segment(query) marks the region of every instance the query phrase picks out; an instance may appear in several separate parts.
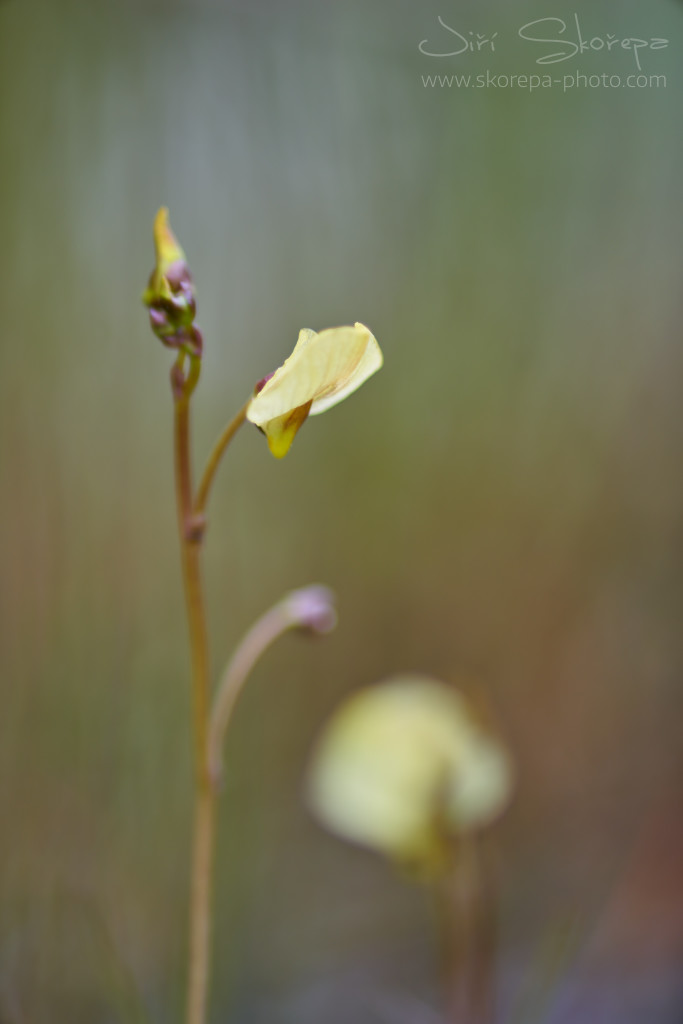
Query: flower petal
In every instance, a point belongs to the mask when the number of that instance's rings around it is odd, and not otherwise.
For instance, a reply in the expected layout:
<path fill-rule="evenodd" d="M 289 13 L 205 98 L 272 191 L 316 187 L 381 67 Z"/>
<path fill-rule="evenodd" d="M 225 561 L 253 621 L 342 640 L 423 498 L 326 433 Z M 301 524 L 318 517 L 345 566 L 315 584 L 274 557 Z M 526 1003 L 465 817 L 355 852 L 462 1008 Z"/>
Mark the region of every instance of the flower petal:
<path fill-rule="evenodd" d="M 325 396 L 317 397 L 313 402 L 310 414 L 315 415 L 323 412 L 342 401 L 361 386 L 367 379 L 383 366 L 383 356 L 380 348 L 374 336 L 363 324 L 356 322 L 355 330 L 368 332 L 368 338 L 365 351 L 356 369 L 343 385 L 338 386 L 334 391 Z"/>
<path fill-rule="evenodd" d="M 411 863 L 427 873 L 440 870 L 450 837 L 484 826 L 500 814 L 511 792 L 511 771 L 507 754 L 496 738 L 480 726 L 464 697 L 451 688 L 422 676 L 403 676 L 358 692 L 342 704 L 326 728 L 313 759 L 309 791 L 312 808 L 323 823 L 342 837 L 367 845 L 405 863 Z"/>
<path fill-rule="evenodd" d="M 168 208 L 162 206 L 156 214 L 153 231 L 156 255 L 156 272 L 161 277 L 165 276 L 172 265 L 177 262 L 186 260 L 184 252 L 170 226 Z"/>
<path fill-rule="evenodd" d="M 283 458 L 288 452 L 296 434 L 309 414 L 311 403 L 310 401 L 282 416 L 276 417 L 270 420 L 261 428 L 265 433 L 271 453 L 277 458 Z"/>
<path fill-rule="evenodd" d="M 309 328 L 302 328 L 299 333 L 298 339 L 292 354 L 306 347 L 311 340 L 317 336 L 317 332 Z"/>
<path fill-rule="evenodd" d="M 374 337 L 362 324 L 325 330 L 317 334 L 308 330 L 300 332 L 299 339 L 291 355 L 250 402 L 246 417 L 258 426 L 265 427 L 271 420 L 285 416 L 308 403 L 313 403 L 310 409 L 312 413 L 322 412 L 344 398 L 380 367 L 382 362 L 381 353 Z"/>

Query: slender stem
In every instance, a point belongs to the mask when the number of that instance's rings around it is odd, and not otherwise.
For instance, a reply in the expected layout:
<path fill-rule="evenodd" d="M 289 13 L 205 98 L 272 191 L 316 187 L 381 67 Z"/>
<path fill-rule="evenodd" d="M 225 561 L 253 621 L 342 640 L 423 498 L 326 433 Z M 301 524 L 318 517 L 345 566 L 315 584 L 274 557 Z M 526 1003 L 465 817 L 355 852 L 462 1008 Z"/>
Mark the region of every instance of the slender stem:
<path fill-rule="evenodd" d="M 429 890 L 430 902 L 436 936 L 438 963 L 438 974 L 441 992 L 446 1008 L 446 1020 L 453 1023 L 456 1019 L 461 958 L 460 944 L 458 940 L 451 879 L 447 878 L 439 878 L 432 883 Z"/>
<path fill-rule="evenodd" d="M 189 417 L 190 396 L 199 376 L 199 360 L 191 358 L 188 373 L 184 376 L 185 357 L 180 355 L 172 371 L 174 402 L 174 433 L 176 496 L 183 577 L 191 651 L 195 778 L 195 816 L 190 888 L 189 971 L 187 1013 L 187 1024 L 205 1024 L 209 977 L 211 925 L 211 886 L 215 809 L 215 795 L 207 769 L 206 751 L 207 747 L 209 700 L 208 645 L 200 568 L 201 535 L 192 530 L 192 489 Z"/>
<path fill-rule="evenodd" d="M 210 701 L 208 644 L 199 556 L 204 534 L 203 512 L 213 479 L 223 453 L 246 417 L 247 403 L 238 413 L 219 438 L 209 459 L 193 505 L 190 442 L 190 398 L 199 377 L 200 359 L 180 352 L 173 367 L 171 377 L 174 400 L 174 435 L 176 498 L 182 567 L 191 652 L 195 777 L 195 804 L 190 889 L 189 959 L 186 1024 L 205 1024 L 208 1000 L 211 952 L 211 898 L 215 837 L 216 797 L 215 778 L 211 770 L 210 739 L 217 746 L 219 769 L 221 743 L 237 693 L 259 655 L 285 629 L 302 626 L 324 633 L 334 625 L 335 617 L 330 594 L 324 588 L 313 587 L 291 594 L 259 621 L 238 650 L 219 692 L 214 727 L 210 733 Z M 189 358 L 187 374 L 184 369 Z"/>
<path fill-rule="evenodd" d="M 280 636 L 294 625 L 291 621 L 284 617 L 279 605 L 271 609 L 253 626 L 242 640 L 225 670 L 217 689 L 211 715 L 208 742 L 208 766 L 211 777 L 218 783 L 222 770 L 222 753 L 223 741 L 235 704 L 243 686 L 257 661 L 269 646 Z"/>
<path fill-rule="evenodd" d="M 215 832 L 216 806 L 215 791 L 207 778 L 197 788 L 195 803 L 194 836 L 192 859 L 190 896 L 191 903 L 189 972 L 187 1004 L 187 1024 L 204 1024 L 207 1012 L 210 972 L 211 944 L 211 909 Z"/>
<path fill-rule="evenodd" d="M 329 632 L 336 624 L 336 613 L 334 609 L 334 595 L 327 588 L 313 585 L 290 593 L 263 615 L 250 629 L 237 647 L 222 676 L 215 695 L 210 716 L 207 747 L 209 774 L 215 784 L 219 783 L 222 770 L 222 752 L 225 736 L 238 697 L 256 663 L 273 642 L 290 629 L 298 628 L 321 634 Z"/>
<path fill-rule="evenodd" d="M 493 906 L 489 889 L 484 876 L 477 836 L 460 838 L 451 872 L 435 882 L 433 895 L 440 949 L 442 981 L 448 1012 L 447 1019 L 454 1024 L 490 1024 L 494 1017 L 493 961 L 495 935 Z"/>
<path fill-rule="evenodd" d="M 245 421 L 249 402 L 248 400 L 223 431 L 217 440 L 207 462 L 198 488 L 193 511 L 196 518 L 203 515 L 215 474 L 224 453 L 234 436 Z"/>
<path fill-rule="evenodd" d="M 481 837 L 473 834 L 469 843 L 471 902 L 471 923 L 472 962 L 469 995 L 474 1020 L 479 1021 L 483 1024 L 491 1024 L 495 1017 L 495 954 L 497 926 L 493 876 L 486 859 Z"/>

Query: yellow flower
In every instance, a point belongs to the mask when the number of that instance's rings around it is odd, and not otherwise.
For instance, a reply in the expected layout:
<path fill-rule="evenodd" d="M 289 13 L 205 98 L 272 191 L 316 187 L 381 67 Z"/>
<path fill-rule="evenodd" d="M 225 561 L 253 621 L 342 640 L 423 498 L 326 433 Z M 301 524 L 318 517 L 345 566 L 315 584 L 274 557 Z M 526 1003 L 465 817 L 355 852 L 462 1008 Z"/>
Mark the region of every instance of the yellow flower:
<path fill-rule="evenodd" d="M 247 409 L 247 419 L 265 432 L 271 453 L 279 458 L 286 455 L 298 430 L 308 416 L 324 412 L 344 399 L 382 366 L 383 357 L 377 341 L 369 330 L 359 322 L 353 325 L 328 329 L 318 333 L 309 329 L 302 329 L 292 354 L 257 390 Z"/>
<path fill-rule="evenodd" d="M 325 730 L 314 755 L 309 786 L 310 805 L 323 824 L 342 837 L 370 847 L 426 874 L 437 872 L 447 864 L 450 842 L 464 833 L 476 831 L 496 818 L 507 804 L 512 786 L 511 768 L 505 751 L 498 741 L 481 726 L 464 697 L 450 687 L 423 676 L 401 676 L 355 694 L 342 704 Z"/>

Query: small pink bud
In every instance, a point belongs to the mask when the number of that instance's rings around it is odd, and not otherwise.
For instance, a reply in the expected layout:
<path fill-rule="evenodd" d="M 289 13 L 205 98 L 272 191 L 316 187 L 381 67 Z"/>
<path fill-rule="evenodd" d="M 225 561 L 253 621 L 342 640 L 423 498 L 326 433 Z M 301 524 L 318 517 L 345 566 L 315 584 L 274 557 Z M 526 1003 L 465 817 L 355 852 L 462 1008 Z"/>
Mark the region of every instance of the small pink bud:
<path fill-rule="evenodd" d="M 291 592 L 285 600 L 287 612 L 295 626 L 320 634 L 325 634 L 334 629 L 337 623 L 337 615 L 335 607 L 335 596 L 331 590 L 321 585 L 313 585 Z"/>

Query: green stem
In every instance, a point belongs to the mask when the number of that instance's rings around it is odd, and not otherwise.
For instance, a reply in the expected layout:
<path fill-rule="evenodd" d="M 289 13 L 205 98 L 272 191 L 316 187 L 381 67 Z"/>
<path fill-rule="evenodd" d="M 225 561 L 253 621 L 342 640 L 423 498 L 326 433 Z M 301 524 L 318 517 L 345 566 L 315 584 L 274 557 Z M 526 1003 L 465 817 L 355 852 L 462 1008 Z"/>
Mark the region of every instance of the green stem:
<path fill-rule="evenodd" d="M 228 424 L 217 440 L 206 464 L 197 492 L 194 504 L 193 514 L 198 521 L 203 516 L 213 480 L 223 454 L 239 429 L 245 421 L 249 400 Z"/>

